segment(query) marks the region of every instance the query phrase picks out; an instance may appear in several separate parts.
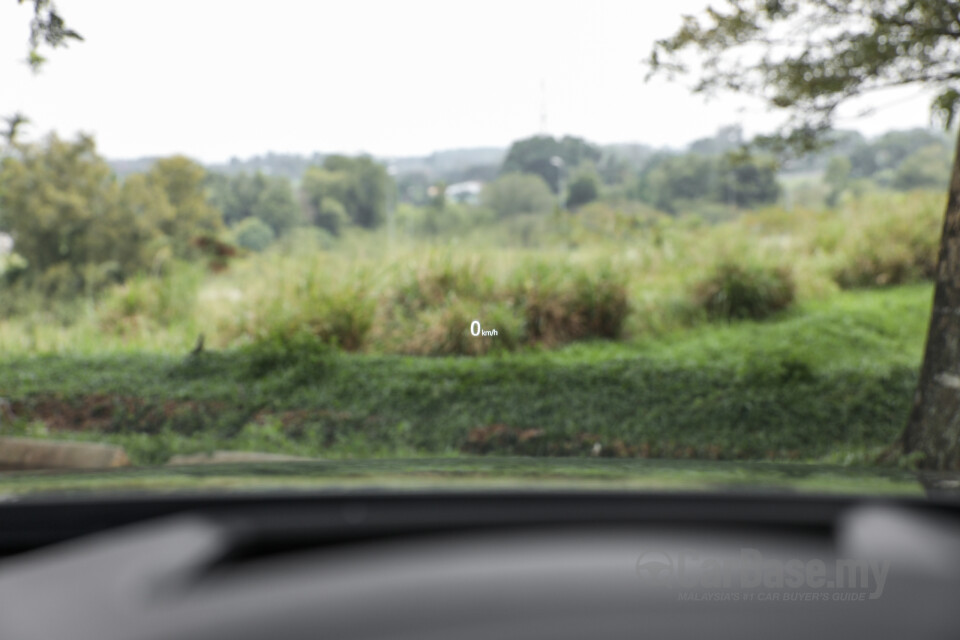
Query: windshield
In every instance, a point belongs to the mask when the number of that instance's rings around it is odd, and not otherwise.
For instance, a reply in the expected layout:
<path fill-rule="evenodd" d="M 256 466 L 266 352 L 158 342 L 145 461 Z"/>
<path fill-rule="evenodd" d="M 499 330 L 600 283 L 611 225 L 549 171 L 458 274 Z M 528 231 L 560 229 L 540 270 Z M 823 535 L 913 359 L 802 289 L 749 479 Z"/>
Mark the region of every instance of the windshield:
<path fill-rule="evenodd" d="M 863 15 L 826 3 L 726 3 L 710 14 L 706 2 L 344 2 L 2 2 L 0 6 L 0 114 L 7 118 L 0 148 L 0 492 L 384 486 L 615 487 L 642 490 L 738 489 L 923 495 L 925 489 L 957 487 L 960 368 L 960 253 L 952 249 L 960 218 L 960 181 L 954 164 L 955 30 L 917 30 L 951 18 L 941 11 Z"/>

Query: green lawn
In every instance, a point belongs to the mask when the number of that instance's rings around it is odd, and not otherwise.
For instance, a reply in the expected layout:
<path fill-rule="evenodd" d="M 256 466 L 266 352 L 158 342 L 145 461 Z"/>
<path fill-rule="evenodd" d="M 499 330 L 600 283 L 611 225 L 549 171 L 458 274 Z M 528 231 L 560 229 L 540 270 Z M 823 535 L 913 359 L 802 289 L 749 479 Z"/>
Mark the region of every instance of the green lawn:
<path fill-rule="evenodd" d="M 842 293 L 804 306 L 773 322 L 706 326 L 662 338 L 623 343 L 583 343 L 555 351 L 530 351 L 479 358 L 437 358 L 340 354 L 331 357 L 291 359 L 269 370 L 252 366 L 250 354 L 241 351 L 205 353 L 199 358 L 145 354 L 13 356 L 0 363 L 0 396 L 14 402 L 18 419 L 1 427 L 8 434 L 101 440 L 123 444 L 137 464 L 160 464 L 173 454 L 220 449 L 253 449 L 338 459 L 393 456 L 542 455 L 812 461 L 851 464 L 867 463 L 896 437 L 906 421 L 922 350 L 932 291 L 928 284 L 891 289 Z"/>

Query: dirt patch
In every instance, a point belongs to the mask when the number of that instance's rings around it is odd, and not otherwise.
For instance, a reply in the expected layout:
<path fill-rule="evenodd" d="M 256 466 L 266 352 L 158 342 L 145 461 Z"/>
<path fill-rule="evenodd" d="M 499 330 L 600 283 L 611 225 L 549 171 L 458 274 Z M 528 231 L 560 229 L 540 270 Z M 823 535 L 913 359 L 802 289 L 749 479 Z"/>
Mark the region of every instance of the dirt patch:
<path fill-rule="evenodd" d="M 52 431 L 86 431 L 109 432 L 137 424 L 137 430 L 150 431 L 187 414 L 214 414 L 227 408 L 227 404 L 220 402 L 202 402 L 187 400 L 166 400 L 161 402 L 138 397 L 103 394 L 91 394 L 68 398 L 49 396 L 36 397 L 11 403 L 11 410 L 18 418 L 41 421 Z"/>
<path fill-rule="evenodd" d="M 73 397 L 38 396 L 12 402 L 8 409 L 18 419 L 43 422 L 51 432 L 84 432 L 113 433 L 129 431 L 141 433 L 157 433 L 167 426 L 184 435 L 216 428 L 218 436 L 229 437 L 251 422 L 261 424 L 278 421 L 286 435 L 296 439 L 312 429 L 322 429 L 324 441 L 330 444 L 344 428 L 365 428 L 376 422 L 376 416 L 359 417 L 349 413 L 319 409 L 307 409 L 276 411 L 218 401 L 203 401 L 183 399 L 156 399 L 100 393 Z"/>
<path fill-rule="evenodd" d="M 463 453 L 486 455 L 575 456 L 588 456 L 618 458 L 654 458 L 710 460 L 755 459 L 760 456 L 772 460 L 801 458 L 799 451 L 786 450 L 758 452 L 726 448 L 716 444 L 692 446 L 669 442 L 643 442 L 629 443 L 619 438 L 605 439 L 596 434 L 584 432 L 572 436 L 549 434 L 545 429 L 521 429 L 502 424 L 494 424 L 476 427 L 469 432 L 460 448 Z"/>

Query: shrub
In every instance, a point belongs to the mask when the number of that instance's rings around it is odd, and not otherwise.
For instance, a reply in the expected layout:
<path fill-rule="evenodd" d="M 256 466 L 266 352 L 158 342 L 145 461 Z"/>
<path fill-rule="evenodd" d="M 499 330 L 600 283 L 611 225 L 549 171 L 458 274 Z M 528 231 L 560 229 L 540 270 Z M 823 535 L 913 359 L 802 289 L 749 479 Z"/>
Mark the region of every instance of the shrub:
<path fill-rule="evenodd" d="M 788 268 L 756 265 L 743 265 L 729 261 L 724 261 L 715 266 L 708 276 L 694 284 L 692 292 L 693 305 L 703 310 L 710 319 L 732 320 L 743 319 L 763 319 L 789 308 L 795 300 L 795 285 L 792 273 Z"/>
<path fill-rule="evenodd" d="M 250 250 L 259 252 L 264 250 L 275 240 L 275 234 L 271 227 L 258 218 L 252 217 L 241 221 L 234 230 L 234 235 L 236 243 L 240 246 Z"/>
<path fill-rule="evenodd" d="M 324 198 L 314 217 L 314 222 L 319 228 L 324 230 L 335 237 L 340 236 L 343 230 L 349 223 L 349 217 L 343 205 L 337 200 L 330 198 Z"/>
<path fill-rule="evenodd" d="M 108 292 L 99 307 L 99 315 L 102 328 L 122 334 L 152 326 L 168 326 L 180 319 L 189 316 L 195 305 L 203 273 L 198 267 L 181 263 L 161 277 L 138 276 Z"/>
<path fill-rule="evenodd" d="M 69 298 L 96 292 L 150 266 L 152 245 L 162 231 L 155 221 L 176 215 L 162 192 L 155 189 L 133 196 L 136 180 L 121 187 L 114 177 L 109 165 L 97 152 L 93 139 L 88 136 L 79 136 L 76 142 L 62 141 L 52 134 L 43 143 L 21 146 L 0 158 L 0 214 L 3 230 L 16 239 L 15 250 L 22 260 L 17 277 L 49 297 Z"/>
<path fill-rule="evenodd" d="M 837 245 L 833 271 L 834 280 L 843 288 L 896 285 L 933 278 L 935 274 L 942 220 L 942 197 L 932 197 L 919 193 L 913 193 L 905 196 L 891 197 L 882 205 L 871 200 L 871 210 L 861 213 L 862 222 L 848 225 L 847 232 Z"/>
<path fill-rule="evenodd" d="M 280 328 L 290 334 L 300 331 L 305 331 L 326 343 L 348 351 L 357 351 L 363 347 L 373 324 L 375 312 L 375 303 L 369 296 L 362 284 L 319 292 L 302 301 L 294 311 L 284 320 L 278 320 Z"/>
<path fill-rule="evenodd" d="M 498 178 L 484 187 L 481 197 L 484 206 L 494 211 L 500 217 L 504 218 L 527 213 L 544 213 L 549 212 L 555 207 L 555 199 L 547 183 L 540 176 L 527 174 L 511 173 Z"/>
<path fill-rule="evenodd" d="M 587 168 L 580 171 L 572 178 L 568 187 L 568 192 L 566 202 L 566 206 L 571 209 L 575 209 L 581 206 L 597 200 L 600 196 L 601 187 L 600 178 L 592 168 Z"/>
<path fill-rule="evenodd" d="M 254 377 L 261 377 L 275 370 L 296 367 L 313 376 L 325 374 L 334 354 L 332 346 L 317 336 L 301 327 L 276 327 L 271 328 L 268 332 L 243 349 L 248 358 L 248 373 Z"/>
<path fill-rule="evenodd" d="M 603 338 L 614 339 L 620 336 L 629 311 L 625 279 L 608 267 L 599 267 L 592 271 L 541 263 L 532 265 L 520 271 L 512 287 L 512 292 L 525 320 L 525 336 L 527 341 L 549 346 L 589 338 Z"/>
<path fill-rule="evenodd" d="M 326 344 L 348 351 L 356 351 L 363 348 L 373 324 L 375 309 L 374 303 L 361 285 L 333 289 L 314 292 L 290 305 L 282 292 L 277 292 L 275 298 L 250 301 L 262 311 L 246 325 L 245 332 L 252 335 L 253 343 L 276 340 L 279 335 L 286 340 L 303 332 Z"/>

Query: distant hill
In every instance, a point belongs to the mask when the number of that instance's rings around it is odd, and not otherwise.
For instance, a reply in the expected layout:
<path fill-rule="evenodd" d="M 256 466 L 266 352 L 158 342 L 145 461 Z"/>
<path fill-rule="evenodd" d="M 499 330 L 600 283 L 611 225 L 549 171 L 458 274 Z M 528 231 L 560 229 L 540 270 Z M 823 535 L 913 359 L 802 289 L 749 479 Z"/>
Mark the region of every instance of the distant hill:
<path fill-rule="evenodd" d="M 820 172 L 835 155 L 851 156 L 856 174 L 858 159 L 891 155 L 897 160 L 925 146 L 936 144 L 952 148 L 952 141 L 941 132 L 924 129 L 893 131 L 870 139 L 855 131 L 836 131 L 833 135 L 835 144 L 802 157 L 787 160 L 781 169 L 783 174 Z M 409 175 L 422 184 L 440 181 L 451 183 L 471 180 L 488 181 L 496 176 L 507 152 L 505 147 L 477 147 L 442 150 L 423 156 L 373 156 L 389 167 L 397 175 Z M 718 155 L 738 148 L 745 140 L 739 126 L 723 127 L 713 136 L 697 140 L 682 148 L 657 148 L 641 143 L 619 143 L 602 145 L 605 157 L 601 165 L 626 165 L 635 171 L 640 170 L 656 157 L 690 152 L 706 155 Z M 329 152 L 315 152 L 311 154 L 285 154 L 272 152 L 244 159 L 232 158 L 229 162 L 206 164 L 207 170 L 228 174 L 261 172 L 298 181 L 309 166 L 321 164 Z M 151 157 L 144 158 L 107 160 L 121 179 L 131 173 L 147 171 L 157 158 Z"/>
<path fill-rule="evenodd" d="M 134 173 L 140 173 L 148 171 L 159 157 L 146 157 L 134 159 L 106 160 L 118 177 L 123 178 Z"/>
<path fill-rule="evenodd" d="M 440 150 L 426 156 L 377 157 L 377 159 L 391 167 L 397 174 L 422 173 L 432 180 L 456 181 L 495 173 L 506 153 L 506 148 L 491 147 Z M 245 159 L 233 158 L 228 163 L 213 163 L 205 165 L 208 170 L 226 174 L 262 172 L 271 175 L 284 176 L 297 181 L 309 166 L 321 164 L 328 153 L 316 152 L 310 155 L 269 153 Z M 133 173 L 147 171 L 157 158 L 149 157 L 133 159 L 107 160 L 120 178 Z"/>

